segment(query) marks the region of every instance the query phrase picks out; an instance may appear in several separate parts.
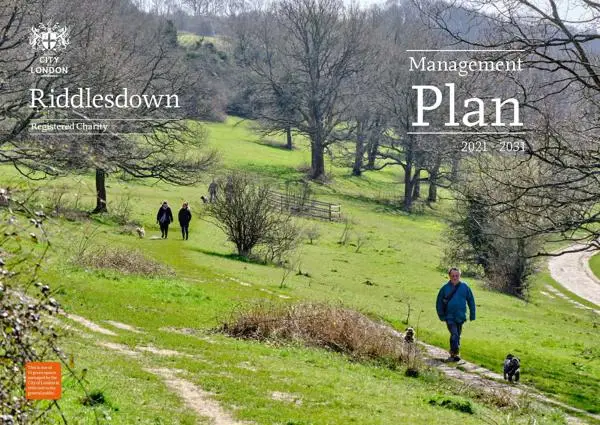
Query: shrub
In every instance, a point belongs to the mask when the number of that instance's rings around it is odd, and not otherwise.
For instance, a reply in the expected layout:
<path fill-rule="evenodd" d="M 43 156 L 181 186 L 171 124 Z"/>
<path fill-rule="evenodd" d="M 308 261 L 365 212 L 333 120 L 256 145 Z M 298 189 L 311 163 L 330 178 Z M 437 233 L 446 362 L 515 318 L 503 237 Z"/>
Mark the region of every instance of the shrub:
<path fill-rule="evenodd" d="M 344 220 L 344 227 L 341 234 L 339 239 L 338 244 L 342 245 L 346 245 L 347 244 L 351 234 L 354 222 L 349 218 L 347 216 Z"/>
<path fill-rule="evenodd" d="M 216 201 L 207 205 L 206 214 L 214 219 L 215 223 L 227 236 L 230 241 L 235 244 L 239 256 L 249 258 L 255 246 L 261 246 L 265 261 L 281 261 L 285 255 L 297 245 L 299 230 L 291 219 L 289 214 L 282 212 L 270 199 L 270 186 L 266 184 L 261 184 L 242 174 L 233 174 L 228 176 L 226 182 L 219 181 L 220 195 Z"/>
<path fill-rule="evenodd" d="M 112 209 L 111 217 L 115 220 L 117 224 L 124 225 L 130 222 L 132 211 L 133 204 L 131 200 L 135 201 L 134 200 L 129 192 L 119 196 L 115 201 L 111 203 L 111 211 Z"/>
<path fill-rule="evenodd" d="M 70 221 L 83 221 L 89 219 L 89 212 L 84 210 L 86 206 L 82 194 L 83 186 L 79 183 L 74 187 L 64 184 L 59 184 L 53 185 L 49 184 L 43 187 L 37 187 L 33 190 L 27 192 L 28 205 L 38 205 L 40 209 L 44 211 L 45 214 L 56 217 L 60 217 Z"/>
<path fill-rule="evenodd" d="M 523 238 L 519 229 L 513 222 L 510 217 L 505 217 L 497 207 L 489 204 L 475 189 L 465 189 L 456 214 L 456 218 L 451 224 L 446 236 L 448 245 L 445 251 L 444 263 L 463 266 L 465 272 L 473 274 L 483 273 L 487 284 L 493 289 L 502 292 L 521 297 L 525 297 L 528 289 L 528 278 L 534 271 L 535 265 L 533 258 L 538 242 L 532 238 Z"/>
<path fill-rule="evenodd" d="M 304 230 L 304 234 L 306 238 L 306 240 L 307 238 L 312 246 L 313 242 L 319 239 L 321 235 L 319 228 L 317 225 L 312 225 L 312 226 Z"/>
<path fill-rule="evenodd" d="M 355 245 L 356 247 L 355 252 L 358 253 L 362 247 L 363 247 L 370 241 L 370 237 L 364 233 L 360 232 L 356 234 L 356 241 Z"/>
<path fill-rule="evenodd" d="M 307 211 L 307 208 L 313 200 L 313 194 L 310 185 L 305 180 L 300 182 L 287 182 L 285 189 L 286 199 L 289 204 L 288 206 L 293 213 L 301 215 Z"/>
<path fill-rule="evenodd" d="M 167 266 L 145 256 L 139 251 L 117 247 L 107 247 L 103 246 L 84 250 L 80 256 L 76 257 L 76 263 L 85 267 L 91 267 L 97 269 L 111 269 L 126 274 L 134 274 L 151 277 L 164 276 L 170 276 L 174 275 L 174 271 Z"/>
<path fill-rule="evenodd" d="M 276 224 L 272 227 L 271 231 L 266 234 L 263 241 L 260 246 L 260 253 L 263 261 L 267 263 L 270 262 L 282 265 L 286 262 L 286 257 L 298 246 L 300 230 L 292 223 L 282 220 L 278 220 Z"/>
<path fill-rule="evenodd" d="M 474 414 L 473 406 L 470 401 L 459 397 L 436 396 L 429 399 L 429 404 L 442 407 L 449 409 L 458 411 L 470 414 Z"/>
<path fill-rule="evenodd" d="M 531 255 L 532 245 L 524 239 L 510 240 L 499 238 L 495 243 L 495 253 L 491 258 L 491 262 L 486 272 L 486 283 L 492 289 L 505 293 L 522 297 L 526 297 L 529 288 L 528 279 L 535 271 L 535 263 L 527 256 Z"/>
<path fill-rule="evenodd" d="M 43 266 L 45 255 L 49 246 L 44 226 L 45 216 L 43 212 L 32 212 L 26 205 L 12 201 L 9 194 L 4 193 L 4 205 L 0 208 L 0 422 L 4 424 L 27 424 L 37 417 L 36 421 L 42 422 L 57 405 L 52 405 L 48 408 L 26 399 L 24 391 L 25 363 L 35 361 L 47 361 L 54 358 L 64 363 L 64 356 L 58 345 L 58 335 L 52 324 L 54 320 L 52 316 L 58 314 L 59 305 L 55 299 L 51 297 L 51 290 L 49 286 L 39 282 L 39 272 Z"/>
<path fill-rule="evenodd" d="M 320 303 L 304 303 L 292 305 L 283 305 L 259 303 L 249 309 L 234 312 L 231 318 L 223 324 L 220 330 L 233 337 L 249 339 L 283 341 L 299 341 L 307 345 L 324 348 L 345 354 L 356 360 L 376 360 L 395 367 L 403 364 L 417 373 L 421 366 L 421 356 L 415 344 L 406 343 L 387 327 L 372 320 L 359 312 L 343 307 Z"/>
<path fill-rule="evenodd" d="M 96 406 L 101 404 L 105 404 L 107 401 L 104 394 L 102 390 L 93 390 L 88 394 L 81 399 L 81 403 L 85 406 Z"/>

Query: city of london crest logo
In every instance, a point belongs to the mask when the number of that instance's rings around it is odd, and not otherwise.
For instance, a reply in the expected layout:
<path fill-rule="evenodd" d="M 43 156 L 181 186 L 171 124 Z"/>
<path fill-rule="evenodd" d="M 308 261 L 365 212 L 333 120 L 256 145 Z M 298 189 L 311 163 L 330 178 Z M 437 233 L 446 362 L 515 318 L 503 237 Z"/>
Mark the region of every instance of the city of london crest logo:
<path fill-rule="evenodd" d="M 69 34 L 70 30 L 66 26 L 62 27 L 58 24 L 53 24 L 49 23 L 47 24 L 41 23 L 37 28 L 31 27 L 30 44 L 35 51 L 55 51 L 64 50 L 69 44 Z"/>

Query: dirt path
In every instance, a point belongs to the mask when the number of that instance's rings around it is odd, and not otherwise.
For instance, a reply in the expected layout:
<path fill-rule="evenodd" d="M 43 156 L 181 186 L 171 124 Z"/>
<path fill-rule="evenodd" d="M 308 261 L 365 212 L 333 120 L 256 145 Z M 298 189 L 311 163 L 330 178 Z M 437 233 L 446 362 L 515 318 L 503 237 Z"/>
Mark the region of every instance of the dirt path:
<path fill-rule="evenodd" d="M 448 377 L 452 379 L 458 380 L 471 387 L 483 392 L 497 396 L 507 396 L 514 400 L 529 397 L 546 404 L 599 421 L 600 421 L 600 415 L 590 413 L 545 396 L 535 389 L 522 384 L 511 384 L 503 380 L 503 376 L 495 372 L 466 361 L 461 361 L 460 365 L 452 366 L 446 363 L 442 359 L 448 358 L 448 352 L 444 349 L 421 342 L 418 344 L 423 347 L 425 351 L 425 362 L 429 365 L 438 369 Z M 574 425 L 586 423 L 574 416 L 566 414 L 567 424 Z M 399 338 L 403 338 L 402 334 L 390 328 L 392 333 Z"/>
<path fill-rule="evenodd" d="M 143 369 L 162 378 L 168 388 L 182 398 L 186 406 L 197 414 L 202 417 L 209 418 L 212 425 L 243 425 L 248 422 L 238 422 L 214 400 L 213 395 L 191 382 L 181 377 L 186 372 L 181 370 L 161 367 L 160 368 L 147 367 Z M 125 345 L 116 343 L 98 341 L 97 345 L 110 349 L 121 354 L 139 359 L 141 359 L 144 352 L 149 352 L 157 355 L 170 357 L 174 356 L 181 357 L 196 357 L 189 354 L 179 352 L 174 350 L 160 349 L 153 347 L 142 346 L 132 349 Z"/>
<path fill-rule="evenodd" d="M 529 397 L 541 402 L 561 409 L 570 412 L 579 414 L 600 421 L 600 415 L 593 414 L 550 398 L 532 388 L 522 384 L 510 384 L 503 380 L 503 376 L 499 374 L 469 362 L 462 362 L 458 367 L 450 366 L 439 359 L 449 355 L 446 351 L 439 348 L 423 344 L 429 357 L 425 360 L 428 364 L 435 367 L 443 372 L 446 376 L 460 381 L 484 392 L 495 395 L 509 395 L 514 400 L 523 399 Z M 579 419 L 566 414 L 567 422 L 572 425 L 585 423 Z"/>
<path fill-rule="evenodd" d="M 208 393 L 192 383 L 179 377 L 178 374 L 183 372 L 176 369 L 159 368 L 155 369 L 145 369 L 148 371 L 162 377 L 167 387 L 182 397 L 186 405 L 193 411 L 202 416 L 210 418 L 214 425 L 241 425 L 242 423 L 236 421 L 225 411 L 221 407 L 212 397 L 212 394 Z"/>
<path fill-rule="evenodd" d="M 556 281 L 570 291 L 583 298 L 599 306 L 600 306 L 600 281 L 589 268 L 589 258 L 599 251 L 587 251 L 569 253 L 556 257 L 551 257 L 548 264 L 551 276 Z M 569 250 L 575 249 L 582 246 L 578 245 L 574 245 L 566 249 Z"/>
<path fill-rule="evenodd" d="M 418 343 L 424 348 L 425 362 L 429 365 L 438 369 L 448 377 L 461 382 L 476 390 L 499 397 L 508 397 L 517 405 L 519 400 L 527 397 L 563 410 L 567 412 L 576 413 L 584 417 L 600 421 L 600 415 L 590 413 L 550 398 L 532 388 L 522 384 L 513 385 L 503 381 L 502 375 L 469 362 L 462 362 L 457 366 L 450 365 L 442 361 L 449 354 L 444 349 L 420 342 Z M 232 418 L 209 393 L 181 376 L 185 371 L 147 366 L 145 370 L 162 378 L 168 388 L 180 396 L 186 405 L 200 416 L 209 418 L 216 425 L 242 425 L 248 422 L 239 422 Z M 141 346 L 133 348 L 121 344 L 104 341 L 97 341 L 98 345 L 141 361 L 145 359 L 144 353 L 149 353 L 161 356 L 192 357 L 197 360 L 201 360 L 198 356 L 186 353 L 149 346 Z M 76 321 L 91 330 L 106 335 L 102 328 L 85 319 Z M 576 417 L 566 413 L 567 424 L 574 425 L 581 425 L 587 423 Z M 404 335 L 386 325 L 382 325 L 395 337 L 402 339 Z"/>
<path fill-rule="evenodd" d="M 575 306 L 575 308 L 594 312 L 596 314 L 600 315 L 600 309 L 596 309 L 583 304 L 569 297 L 559 290 L 550 285 L 546 285 L 545 288 L 548 292 L 544 291 L 540 291 L 543 295 L 552 299 L 557 297 L 562 299 L 566 301 Z"/>

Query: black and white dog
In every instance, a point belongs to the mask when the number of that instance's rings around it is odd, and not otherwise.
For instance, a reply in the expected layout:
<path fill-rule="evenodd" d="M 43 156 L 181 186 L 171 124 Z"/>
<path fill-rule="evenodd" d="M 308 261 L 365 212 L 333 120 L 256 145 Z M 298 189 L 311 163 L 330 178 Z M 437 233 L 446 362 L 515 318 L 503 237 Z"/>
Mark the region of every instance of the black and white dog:
<path fill-rule="evenodd" d="M 408 327 L 410 328 L 407 328 L 404 336 L 404 341 L 407 343 L 414 343 L 415 341 L 415 333 L 413 328 L 412 327 Z"/>
<path fill-rule="evenodd" d="M 504 361 L 504 379 L 512 383 L 514 378 L 514 382 L 518 382 L 520 378 L 520 359 L 512 354 L 508 354 Z"/>

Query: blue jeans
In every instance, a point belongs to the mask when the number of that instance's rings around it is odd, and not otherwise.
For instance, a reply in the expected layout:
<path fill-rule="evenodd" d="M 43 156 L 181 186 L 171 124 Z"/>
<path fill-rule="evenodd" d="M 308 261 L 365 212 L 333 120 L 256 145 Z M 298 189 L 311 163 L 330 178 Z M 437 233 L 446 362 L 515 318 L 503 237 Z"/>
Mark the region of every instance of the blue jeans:
<path fill-rule="evenodd" d="M 460 338 L 462 330 L 463 323 L 455 323 L 447 322 L 447 327 L 450 333 L 450 355 L 458 355 L 460 348 Z"/>
<path fill-rule="evenodd" d="M 189 236 L 189 222 L 188 224 L 184 224 L 180 223 L 182 235 L 183 240 L 187 240 Z"/>

